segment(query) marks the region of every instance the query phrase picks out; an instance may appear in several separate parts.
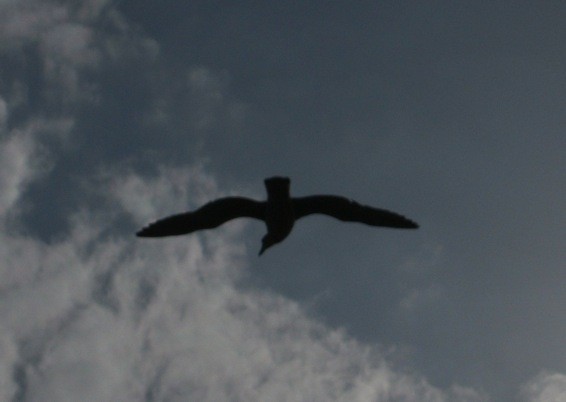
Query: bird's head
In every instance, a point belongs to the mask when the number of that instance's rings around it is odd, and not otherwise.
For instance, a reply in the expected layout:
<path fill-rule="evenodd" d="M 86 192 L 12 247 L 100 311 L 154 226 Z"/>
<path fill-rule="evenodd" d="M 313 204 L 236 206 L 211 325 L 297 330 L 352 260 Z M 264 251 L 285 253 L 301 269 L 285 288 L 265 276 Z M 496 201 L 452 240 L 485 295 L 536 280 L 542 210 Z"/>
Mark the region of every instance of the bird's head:
<path fill-rule="evenodd" d="M 272 177 L 264 180 L 267 191 L 269 197 L 282 198 L 288 198 L 290 195 L 290 179 L 286 177 Z"/>
<path fill-rule="evenodd" d="M 259 252 L 259 256 L 260 256 L 270 247 L 274 245 L 279 242 L 279 241 L 275 239 L 268 233 L 262 238 L 262 246 Z"/>

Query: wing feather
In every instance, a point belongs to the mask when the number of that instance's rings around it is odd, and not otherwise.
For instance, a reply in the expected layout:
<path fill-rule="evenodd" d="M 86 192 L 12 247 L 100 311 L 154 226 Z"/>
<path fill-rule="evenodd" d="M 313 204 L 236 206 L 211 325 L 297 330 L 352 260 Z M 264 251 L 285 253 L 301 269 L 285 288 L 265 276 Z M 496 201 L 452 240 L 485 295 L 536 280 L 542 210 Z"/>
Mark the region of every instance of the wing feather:
<path fill-rule="evenodd" d="M 312 214 L 324 214 L 343 221 L 363 223 L 372 226 L 379 226 L 397 228 L 418 228 L 418 224 L 411 220 L 397 213 L 386 210 L 363 205 L 344 197 L 329 195 L 316 195 L 307 197 L 293 198 L 294 215 L 296 219 Z"/>
<path fill-rule="evenodd" d="M 160 237 L 181 235 L 191 233 L 195 231 L 214 228 L 230 220 L 243 217 L 256 218 L 254 219 L 264 220 L 265 214 L 265 202 L 260 202 L 246 198 L 240 197 L 225 197 L 208 203 L 196 210 L 170 216 L 159 220 L 150 224 L 139 231 L 136 235 L 139 237 Z"/>

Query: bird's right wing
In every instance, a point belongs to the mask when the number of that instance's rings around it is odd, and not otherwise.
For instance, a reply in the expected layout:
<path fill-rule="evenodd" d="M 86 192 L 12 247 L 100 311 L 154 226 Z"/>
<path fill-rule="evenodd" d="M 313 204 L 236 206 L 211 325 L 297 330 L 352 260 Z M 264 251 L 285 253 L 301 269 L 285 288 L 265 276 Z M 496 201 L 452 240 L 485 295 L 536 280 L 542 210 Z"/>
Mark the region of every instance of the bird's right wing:
<path fill-rule="evenodd" d="M 293 198 L 293 206 L 296 219 L 312 214 L 323 214 L 331 216 L 342 221 L 360 222 L 372 226 L 378 226 L 398 228 L 418 228 L 418 224 L 407 218 L 399 214 L 386 210 L 363 205 L 344 197 L 329 195 L 316 195 L 307 197 Z"/>
<path fill-rule="evenodd" d="M 139 231 L 136 235 L 139 237 L 159 237 L 181 235 L 190 233 L 199 230 L 214 228 L 232 219 L 243 217 L 247 217 L 264 220 L 265 216 L 265 202 L 260 202 L 246 198 L 240 197 L 225 197 L 208 203 L 195 211 L 178 214 L 167 217 L 150 224 Z"/>

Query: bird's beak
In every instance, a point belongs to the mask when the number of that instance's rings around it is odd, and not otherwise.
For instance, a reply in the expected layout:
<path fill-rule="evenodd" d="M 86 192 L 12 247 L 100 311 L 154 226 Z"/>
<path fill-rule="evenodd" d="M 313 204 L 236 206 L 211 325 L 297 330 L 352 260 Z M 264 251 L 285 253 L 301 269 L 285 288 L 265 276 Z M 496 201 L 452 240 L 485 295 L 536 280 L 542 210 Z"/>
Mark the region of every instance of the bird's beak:
<path fill-rule="evenodd" d="M 264 253 L 267 248 L 268 247 L 264 244 L 262 244 L 262 246 L 259 252 L 258 256 L 260 256 Z"/>

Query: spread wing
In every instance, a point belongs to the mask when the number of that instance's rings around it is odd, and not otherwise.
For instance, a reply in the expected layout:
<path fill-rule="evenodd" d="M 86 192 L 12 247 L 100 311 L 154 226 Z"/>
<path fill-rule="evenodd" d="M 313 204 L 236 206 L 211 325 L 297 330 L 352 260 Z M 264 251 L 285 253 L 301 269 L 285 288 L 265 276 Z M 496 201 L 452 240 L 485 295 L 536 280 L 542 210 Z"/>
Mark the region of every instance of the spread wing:
<path fill-rule="evenodd" d="M 136 235 L 139 237 L 159 237 L 181 235 L 190 233 L 199 230 L 214 228 L 228 221 L 236 218 L 247 217 L 264 220 L 265 210 L 265 202 L 260 202 L 246 198 L 240 197 L 225 197 L 208 203 L 195 211 L 178 214 L 167 217 L 150 224 L 139 231 Z"/>
<path fill-rule="evenodd" d="M 294 214 L 296 219 L 312 214 L 323 214 L 331 216 L 342 221 L 358 222 L 373 226 L 379 226 L 397 228 L 418 228 L 418 224 L 407 218 L 399 214 L 385 210 L 363 205 L 344 197 L 329 195 L 317 195 L 298 198 L 293 198 Z"/>

